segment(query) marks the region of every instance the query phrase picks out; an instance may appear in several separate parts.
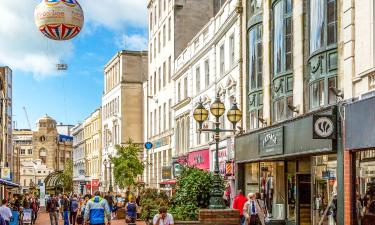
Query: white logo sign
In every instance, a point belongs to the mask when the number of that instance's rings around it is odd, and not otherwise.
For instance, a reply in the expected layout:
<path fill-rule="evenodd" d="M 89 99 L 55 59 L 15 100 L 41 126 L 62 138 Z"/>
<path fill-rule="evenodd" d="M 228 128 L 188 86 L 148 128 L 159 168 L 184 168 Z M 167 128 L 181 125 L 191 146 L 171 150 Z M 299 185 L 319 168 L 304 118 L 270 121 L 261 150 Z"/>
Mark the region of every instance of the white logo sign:
<path fill-rule="evenodd" d="M 277 144 L 277 138 L 275 134 L 274 133 L 270 133 L 266 135 L 263 140 L 263 146 L 265 146 L 270 142 L 274 143 L 272 144 Z"/>
<path fill-rule="evenodd" d="M 333 134 L 334 130 L 334 125 L 331 119 L 327 117 L 322 117 L 317 119 L 314 125 L 314 129 L 315 133 L 321 137 L 325 138 L 330 136 Z"/>

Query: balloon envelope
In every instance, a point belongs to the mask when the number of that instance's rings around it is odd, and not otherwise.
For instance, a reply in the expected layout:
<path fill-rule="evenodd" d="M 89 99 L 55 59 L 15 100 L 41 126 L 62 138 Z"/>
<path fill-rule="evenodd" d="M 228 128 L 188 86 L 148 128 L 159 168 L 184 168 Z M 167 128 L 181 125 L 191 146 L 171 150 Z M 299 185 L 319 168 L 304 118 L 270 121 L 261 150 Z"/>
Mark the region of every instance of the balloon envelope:
<path fill-rule="evenodd" d="M 42 33 L 46 36 L 51 39 L 58 40 L 68 40 L 76 36 L 81 30 L 83 26 L 84 18 L 83 10 L 77 0 L 42 0 L 37 6 L 34 13 L 35 21 L 36 25 Z"/>

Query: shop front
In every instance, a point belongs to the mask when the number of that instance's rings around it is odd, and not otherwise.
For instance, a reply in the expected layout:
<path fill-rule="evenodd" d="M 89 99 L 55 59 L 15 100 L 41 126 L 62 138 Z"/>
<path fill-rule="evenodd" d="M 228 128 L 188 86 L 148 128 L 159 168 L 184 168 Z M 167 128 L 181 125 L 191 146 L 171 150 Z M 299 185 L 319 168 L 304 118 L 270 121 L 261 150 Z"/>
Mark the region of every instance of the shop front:
<path fill-rule="evenodd" d="M 237 188 L 242 190 L 246 193 L 256 193 L 263 203 L 267 218 L 270 220 L 270 224 L 298 224 L 329 225 L 340 224 L 336 222 L 338 213 L 337 196 L 339 184 L 337 180 L 338 174 L 337 142 L 336 136 L 337 130 L 336 112 L 335 107 L 331 107 L 299 117 L 237 137 L 235 141 L 235 160 L 237 167 Z"/>
<path fill-rule="evenodd" d="M 347 198 L 351 200 L 345 203 L 351 208 L 345 213 L 350 215 L 351 224 L 356 225 L 371 225 L 375 223 L 375 140 L 375 97 L 371 97 L 363 100 L 357 101 L 347 105 L 345 109 L 345 114 L 346 118 L 345 123 L 345 153 L 348 154 L 348 163 L 345 167 L 345 172 L 350 175 L 349 182 L 347 182 L 353 186 L 344 187 L 346 188 L 345 192 L 351 194 Z"/>

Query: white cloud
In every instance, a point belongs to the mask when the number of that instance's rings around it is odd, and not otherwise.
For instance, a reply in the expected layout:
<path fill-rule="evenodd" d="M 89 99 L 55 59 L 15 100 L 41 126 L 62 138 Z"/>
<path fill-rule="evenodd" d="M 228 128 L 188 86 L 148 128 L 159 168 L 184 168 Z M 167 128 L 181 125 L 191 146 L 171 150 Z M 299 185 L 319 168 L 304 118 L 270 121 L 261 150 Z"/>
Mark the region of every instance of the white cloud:
<path fill-rule="evenodd" d="M 136 34 L 128 36 L 123 34 L 120 38 L 116 40 L 116 44 L 120 49 L 133 50 L 145 50 L 147 49 L 148 41 L 147 37 L 142 35 Z"/>
<path fill-rule="evenodd" d="M 14 69 L 31 73 L 38 79 L 45 77 L 59 75 L 55 68 L 56 64 L 61 61 L 68 61 L 72 56 L 74 48 L 73 43 L 69 41 L 64 41 L 60 42 L 47 39 L 39 32 L 34 23 L 34 12 L 35 6 L 41 1 L 27 0 L 20 0 L 16 1 L 4 0 L 0 0 L 0 65 L 7 65 Z M 121 34 L 125 28 L 130 27 L 143 29 L 147 27 L 147 0 L 107 0 L 103 1 L 83 0 L 79 0 L 85 15 L 85 24 L 82 32 L 78 38 L 84 37 L 84 34 L 92 35 L 96 28 L 100 26 L 106 27 Z M 121 46 L 131 49 L 144 49 L 147 45 L 147 39 L 140 35 L 119 35 L 121 39 L 114 48 Z"/>
<path fill-rule="evenodd" d="M 61 60 L 66 59 L 72 54 L 73 46 L 71 42 L 60 42 L 49 40 L 40 33 L 39 32 L 34 23 L 34 9 L 38 2 L 27 0 L 16 1 L 0 0 L 0 64 L 10 66 L 13 70 L 15 69 L 32 73 L 34 77 L 39 79 L 48 76 L 54 76 L 59 75 L 54 66 Z"/>
<path fill-rule="evenodd" d="M 121 29 L 125 26 L 146 27 L 147 25 L 147 4 L 148 0 L 107 0 L 103 1 L 83 0 L 79 0 L 85 14 L 85 19 L 89 24 L 94 26 L 101 25 L 114 29 Z"/>

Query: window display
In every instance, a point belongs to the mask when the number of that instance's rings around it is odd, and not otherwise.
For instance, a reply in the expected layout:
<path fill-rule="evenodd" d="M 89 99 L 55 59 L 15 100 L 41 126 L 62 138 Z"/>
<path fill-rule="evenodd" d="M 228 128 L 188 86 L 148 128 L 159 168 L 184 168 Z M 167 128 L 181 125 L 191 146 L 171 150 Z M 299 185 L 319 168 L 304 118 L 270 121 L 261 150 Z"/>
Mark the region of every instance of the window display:
<path fill-rule="evenodd" d="M 313 224 L 316 225 L 320 224 L 335 225 L 337 224 L 337 179 L 336 181 L 337 155 L 324 155 L 322 156 L 317 156 L 313 157 L 313 197 L 312 207 L 313 209 Z"/>
<path fill-rule="evenodd" d="M 371 224 L 375 219 L 375 150 L 365 150 L 367 151 L 356 152 L 356 180 L 355 184 L 356 196 L 356 204 L 354 224 L 360 225 L 364 225 Z"/>

